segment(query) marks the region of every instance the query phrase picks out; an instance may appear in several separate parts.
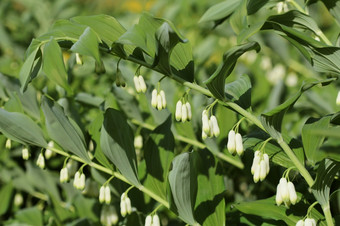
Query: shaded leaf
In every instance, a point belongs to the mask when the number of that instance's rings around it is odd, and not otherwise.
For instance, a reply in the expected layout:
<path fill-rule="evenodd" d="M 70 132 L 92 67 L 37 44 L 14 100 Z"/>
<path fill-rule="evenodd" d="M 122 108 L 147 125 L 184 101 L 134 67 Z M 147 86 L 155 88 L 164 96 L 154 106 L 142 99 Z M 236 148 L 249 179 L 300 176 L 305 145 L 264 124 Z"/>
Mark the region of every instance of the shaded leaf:
<path fill-rule="evenodd" d="M 225 92 L 224 94 L 225 88 L 225 79 L 230 75 L 234 68 L 236 64 L 238 58 L 244 53 L 248 51 L 255 50 L 258 52 L 260 49 L 260 45 L 256 42 L 250 42 L 245 44 L 244 44 L 233 47 L 225 53 L 223 57 L 223 61 L 216 70 L 213 75 L 211 75 L 209 79 L 205 81 L 204 82 L 213 95 L 218 99 L 223 100 L 225 100 Z"/>
<path fill-rule="evenodd" d="M 6 213 L 10 206 L 12 199 L 13 201 L 12 197 L 14 189 L 13 190 L 13 185 L 12 183 L 8 183 L 4 185 L 3 185 L 0 190 L 0 215 L 2 216 Z"/>
<path fill-rule="evenodd" d="M 194 216 L 194 207 L 196 198 L 197 190 L 197 180 L 196 153 L 192 152 L 193 153 L 184 153 L 179 155 L 175 157 L 172 163 L 172 168 L 169 174 L 169 182 L 173 201 L 177 209 L 180 218 L 184 220 L 187 223 L 193 225 L 196 223 Z"/>
<path fill-rule="evenodd" d="M 89 163 L 90 159 L 88 155 L 86 150 L 84 137 L 79 128 L 75 128 L 68 117 L 65 115 L 64 111 L 59 104 L 51 100 L 46 97 L 42 97 L 42 109 L 45 116 L 46 126 L 49 136 L 61 147 L 66 151 L 68 151 L 78 156 L 84 160 Z"/>
<path fill-rule="evenodd" d="M 240 0 L 227 0 L 214 5 L 208 9 L 200 19 L 199 22 L 206 22 L 213 21 L 217 25 L 219 24 L 231 16 L 240 4 Z"/>
<path fill-rule="evenodd" d="M 307 158 L 312 165 L 316 165 L 314 164 L 319 161 L 326 157 L 324 153 L 319 151 L 319 149 L 323 142 L 325 137 L 323 136 L 316 136 L 311 132 L 315 129 L 327 129 L 329 126 L 332 116 L 326 116 L 318 119 L 314 118 L 309 118 L 302 128 L 302 139 L 305 152 Z"/>
<path fill-rule="evenodd" d="M 171 114 L 164 122 L 152 131 L 148 139 L 144 148 L 144 155 L 146 163 L 147 173 L 148 173 L 147 177 L 146 186 L 151 188 L 155 193 L 161 197 L 166 200 L 167 198 L 167 186 L 168 182 L 167 180 L 169 172 L 170 166 L 174 156 L 174 152 L 175 142 L 174 137 L 171 131 Z"/>
<path fill-rule="evenodd" d="M 29 144 L 34 145 L 41 147 L 46 147 L 47 144 L 44 138 L 43 133 L 41 129 L 32 119 L 25 115 L 21 113 L 15 112 L 9 112 L 3 109 L 0 109 L 0 131 L 7 137 L 20 143 L 27 145 Z"/>
<path fill-rule="evenodd" d="M 131 183 L 137 187 L 139 187 L 140 183 L 138 179 L 136 152 L 135 154 L 133 135 L 132 131 L 126 120 L 120 111 L 108 107 L 104 115 L 104 120 L 101 131 L 100 144 L 102 150 L 107 157 Z"/>
<path fill-rule="evenodd" d="M 247 109 L 252 106 L 251 105 L 251 89 L 252 87 L 250 79 L 247 75 L 242 75 L 234 81 L 225 85 L 225 92 L 228 100 L 236 103 L 242 107 L 242 108 Z"/>
<path fill-rule="evenodd" d="M 41 53 L 38 54 L 39 50 L 40 52 L 39 48 L 38 48 L 34 50 L 25 61 L 21 69 L 20 70 L 19 77 L 21 85 L 21 92 L 23 92 L 26 90 L 28 83 L 36 77 L 39 70 L 41 66 L 42 59 L 41 58 Z M 36 64 L 35 62 L 36 60 Z"/>
<path fill-rule="evenodd" d="M 340 1 L 338 0 L 321 0 L 327 8 L 331 14 L 336 20 L 338 24 L 339 26 L 340 24 Z"/>
<path fill-rule="evenodd" d="M 18 211 L 15 216 L 19 221 L 19 222 L 24 223 L 27 225 L 43 226 L 43 218 L 41 210 L 37 207 L 30 207 Z"/>
<path fill-rule="evenodd" d="M 64 88 L 67 92 L 71 92 L 71 90 L 68 84 L 67 79 L 68 76 L 65 67 L 63 59 L 61 50 L 56 40 L 54 40 L 52 36 L 50 40 L 47 44 L 46 42 L 43 52 L 43 70 L 48 78 L 52 81 L 58 85 L 59 85 Z"/>

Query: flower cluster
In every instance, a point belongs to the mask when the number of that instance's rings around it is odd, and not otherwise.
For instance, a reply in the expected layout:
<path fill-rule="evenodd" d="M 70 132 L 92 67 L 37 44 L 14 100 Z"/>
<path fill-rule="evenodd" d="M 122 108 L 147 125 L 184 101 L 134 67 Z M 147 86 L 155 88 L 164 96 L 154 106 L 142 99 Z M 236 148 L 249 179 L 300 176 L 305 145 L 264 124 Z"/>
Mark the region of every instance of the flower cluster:
<path fill-rule="evenodd" d="M 291 182 L 287 182 L 287 179 L 285 178 L 281 178 L 279 183 L 277 187 L 276 198 L 276 203 L 278 206 L 282 204 L 283 202 L 286 206 L 290 206 L 290 204 L 296 204 L 297 200 L 297 195 L 296 193 L 294 184 Z"/>
<path fill-rule="evenodd" d="M 83 190 L 85 187 L 85 175 L 84 173 L 80 173 L 78 170 L 75 174 L 74 179 L 73 185 L 76 189 L 81 190 Z"/>
<path fill-rule="evenodd" d="M 304 220 L 299 220 L 296 224 L 296 226 L 315 226 L 317 225 L 315 219 L 311 218 L 307 218 Z"/>
<path fill-rule="evenodd" d="M 145 222 L 145 226 L 160 226 L 160 220 L 157 214 L 152 215 L 154 216 L 149 215 L 146 217 Z"/>
<path fill-rule="evenodd" d="M 140 76 L 135 75 L 133 79 L 136 91 L 138 92 L 136 93 L 145 93 L 147 89 L 143 76 L 139 75 Z"/>
<path fill-rule="evenodd" d="M 151 106 L 158 110 L 161 110 L 166 108 L 166 103 L 165 94 L 163 90 L 157 91 L 159 90 L 155 89 L 152 91 Z"/>
<path fill-rule="evenodd" d="M 236 152 L 240 157 L 242 155 L 244 151 L 243 146 L 242 136 L 238 133 L 234 133 L 236 132 L 234 130 L 230 130 L 228 134 L 228 137 L 227 148 L 230 154 L 231 152 L 232 156 L 233 154 L 234 156 Z"/>
<path fill-rule="evenodd" d="M 104 203 L 109 204 L 111 201 L 111 193 L 110 189 L 108 185 L 104 185 L 100 187 L 99 196 L 99 201 L 100 203 Z"/>
<path fill-rule="evenodd" d="M 112 205 L 104 205 L 101 211 L 100 220 L 103 225 L 108 226 L 114 225 L 118 223 L 119 218 L 115 207 Z"/>
<path fill-rule="evenodd" d="M 128 194 L 124 193 L 121 195 L 120 210 L 121 214 L 124 218 L 127 214 L 131 214 L 132 210 L 131 205 L 131 201 L 127 195 Z"/>
<path fill-rule="evenodd" d="M 183 122 L 190 121 L 192 117 L 191 106 L 189 102 L 188 101 L 184 103 L 183 104 L 182 100 L 179 100 L 176 105 L 176 108 L 175 117 L 177 121 L 181 121 Z"/>
<path fill-rule="evenodd" d="M 28 148 L 23 148 L 22 151 L 22 157 L 24 160 L 28 160 L 30 156 L 30 154 Z"/>
<path fill-rule="evenodd" d="M 213 115 L 209 116 L 211 117 L 209 118 L 207 109 L 202 112 L 202 139 L 206 139 L 207 137 L 211 137 L 213 136 L 218 137 L 220 133 L 220 130 L 218 125 L 217 118 Z"/>
<path fill-rule="evenodd" d="M 254 152 L 254 157 L 251 169 L 251 174 L 252 172 L 254 182 L 256 183 L 260 180 L 261 181 L 263 181 L 268 174 L 270 169 L 269 162 L 269 157 L 266 153 L 262 153 L 262 152 L 258 150 Z"/>
<path fill-rule="evenodd" d="M 46 168 L 45 167 L 45 159 L 42 153 L 40 153 L 36 162 L 36 165 L 42 169 Z"/>
<path fill-rule="evenodd" d="M 69 179 L 68 169 L 67 167 L 63 167 L 60 172 L 60 183 L 63 183 L 68 181 Z"/>

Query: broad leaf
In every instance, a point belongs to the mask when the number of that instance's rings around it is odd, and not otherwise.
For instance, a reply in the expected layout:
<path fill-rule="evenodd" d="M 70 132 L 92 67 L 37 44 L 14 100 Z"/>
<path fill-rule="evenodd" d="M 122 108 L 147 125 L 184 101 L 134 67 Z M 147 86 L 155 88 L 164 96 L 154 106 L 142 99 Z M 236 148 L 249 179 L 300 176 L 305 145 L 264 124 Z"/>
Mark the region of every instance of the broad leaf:
<path fill-rule="evenodd" d="M 49 136 L 61 147 L 66 151 L 68 151 L 78 156 L 87 162 L 90 162 L 90 159 L 88 155 L 86 150 L 84 137 L 79 128 L 74 127 L 72 122 L 70 120 L 65 114 L 61 106 L 57 103 L 51 100 L 46 97 L 43 97 L 42 102 L 42 109 L 44 113 L 45 117 L 46 126 Z"/>
<path fill-rule="evenodd" d="M 41 54 L 39 48 L 37 48 L 37 49 L 33 51 L 25 61 L 21 69 L 19 74 L 19 78 L 21 83 L 21 92 L 23 92 L 26 90 L 28 83 L 36 77 L 39 70 L 41 66 Z M 38 53 L 39 51 L 39 55 Z"/>
<path fill-rule="evenodd" d="M 74 43 L 70 50 L 79 54 L 84 55 L 90 56 L 94 58 L 99 65 L 101 63 L 98 46 L 99 45 L 97 36 L 95 32 L 89 27 L 87 27 L 84 31 L 84 33 L 79 37 L 78 41 Z"/>
<path fill-rule="evenodd" d="M 15 216 L 19 221 L 20 222 L 25 224 L 26 225 L 30 225 L 41 226 L 45 225 L 43 223 L 43 218 L 42 211 L 37 207 L 30 207 L 21 210 L 17 212 Z"/>
<path fill-rule="evenodd" d="M 223 57 L 223 61 L 216 70 L 213 75 L 211 75 L 209 79 L 204 82 L 213 95 L 218 99 L 223 100 L 225 100 L 225 92 L 224 94 L 225 88 L 225 79 L 230 75 L 234 68 L 236 64 L 238 58 L 244 53 L 248 51 L 255 50 L 258 52 L 260 49 L 260 45 L 256 42 L 250 42 L 248 43 L 236 46 L 232 48 L 225 53 Z"/>
<path fill-rule="evenodd" d="M 3 185 L 0 190 L 0 215 L 2 216 L 6 213 L 10 206 L 11 202 L 13 199 L 13 197 L 12 197 L 14 189 L 13 190 L 13 185 L 12 183 L 8 183 L 4 185 Z"/>
<path fill-rule="evenodd" d="M 326 159 L 320 164 L 318 169 L 317 172 L 317 176 L 314 184 L 312 188 L 312 191 L 316 199 L 322 207 L 324 207 L 329 206 L 329 202 L 330 190 L 332 183 L 335 177 L 339 172 L 340 168 L 340 163 L 338 162 Z"/>
<path fill-rule="evenodd" d="M 340 24 L 340 0 L 321 0 L 330 12 L 332 15 L 336 20 L 339 26 Z"/>
<path fill-rule="evenodd" d="M 195 206 L 195 217 L 201 225 L 213 226 L 220 225 L 225 225 L 225 202 L 224 198 L 226 189 L 224 183 L 224 177 L 222 171 L 223 171 L 222 167 L 214 156 L 205 149 L 198 152 L 199 156 L 198 173 L 197 181 L 198 183 L 198 188 L 196 201 Z"/>
<path fill-rule="evenodd" d="M 169 174 L 169 182 L 173 201 L 178 212 L 180 218 L 184 220 L 187 223 L 193 225 L 196 223 L 194 216 L 194 209 L 197 191 L 197 179 L 196 152 L 190 153 L 184 153 L 179 155 L 175 157 L 172 163 L 172 169 Z"/>
<path fill-rule="evenodd" d="M 317 84 L 326 85 L 335 80 L 334 78 L 329 78 L 331 79 L 320 80 L 322 81 L 307 82 L 302 85 L 297 93 L 296 93 L 282 104 L 276 107 L 268 112 L 261 115 L 261 118 L 262 124 L 270 135 L 275 139 L 279 140 L 282 139 L 281 130 L 282 121 L 285 114 L 290 108 L 292 108 L 295 103 L 300 97 L 303 93 Z"/>
<path fill-rule="evenodd" d="M 313 130 L 318 129 L 325 129 L 329 128 L 329 125 L 332 118 L 332 116 L 326 116 L 318 119 L 314 118 L 309 118 L 305 124 L 302 129 L 302 139 L 305 152 L 307 158 L 312 165 L 316 165 L 314 164 L 319 161 L 326 157 L 325 153 L 321 152 L 319 149 L 323 142 L 325 137 L 323 136 L 316 136 L 313 134 Z"/>
<path fill-rule="evenodd" d="M 148 139 L 144 148 L 144 155 L 146 163 L 147 173 L 146 186 L 150 188 L 157 194 L 161 197 L 166 200 L 167 198 L 167 186 L 168 182 L 167 180 L 171 163 L 174 156 L 174 152 L 175 142 L 174 137 L 171 131 L 171 114 L 162 124 L 152 131 Z"/>
<path fill-rule="evenodd" d="M 245 109 L 247 109 L 252 106 L 251 105 L 251 90 L 252 86 L 250 80 L 250 78 L 246 75 L 242 75 L 234 81 L 225 85 L 225 90 L 226 96 L 228 100 L 236 103 Z"/>
<path fill-rule="evenodd" d="M 71 90 L 68 84 L 67 77 L 68 77 L 64 63 L 61 50 L 56 40 L 51 37 L 50 42 L 46 43 L 43 51 L 43 70 L 48 78 L 52 81 L 58 85 L 59 85 L 64 88 L 67 92 L 71 92 Z"/>
<path fill-rule="evenodd" d="M 140 183 L 138 179 L 137 164 L 136 155 L 134 147 L 133 133 L 131 129 L 126 120 L 120 111 L 110 108 L 105 111 L 104 117 L 104 121 L 101 130 L 100 144 L 102 150 L 107 157 L 131 183 L 137 187 L 139 187 Z"/>
<path fill-rule="evenodd" d="M 247 0 L 241 0 L 239 4 L 239 5 L 231 16 L 230 19 L 230 24 L 233 30 L 236 34 L 239 34 L 242 30 L 248 26 L 247 15 Z"/>
<path fill-rule="evenodd" d="M 207 22 L 211 21 L 215 22 L 215 25 L 217 25 L 221 23 L 232 15 L 237 8 L 238 7 L 239 7 L 241 1 L 239 0 L 226 0 L 222 2 L 215 5 L 214 5 L 208 9 L 200 19 L 199 22 Z"/>
<path fill-rule="evenodd" d="M 7 137 L 20 143 L 27 145 L 35 145 L 41 147 L 46 147 L 47 144 L 44 138 L 43 133 L 41 129 L 32 119 L 25 115 L 21 113 L 15 112 L 9 112 L 3 109 L 0 109 L 0 131 Z"/>

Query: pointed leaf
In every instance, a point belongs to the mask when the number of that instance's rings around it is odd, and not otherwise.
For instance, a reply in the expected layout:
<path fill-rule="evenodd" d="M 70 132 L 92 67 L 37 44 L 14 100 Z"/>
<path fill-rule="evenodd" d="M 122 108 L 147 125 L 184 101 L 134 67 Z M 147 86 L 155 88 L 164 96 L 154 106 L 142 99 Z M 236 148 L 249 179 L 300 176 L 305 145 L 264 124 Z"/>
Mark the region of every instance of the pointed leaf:
<path fill-rule="evenodd" d="M 246 75 L 242 75 L 242 76 L 238 78 L 234 81 L 225 85 L 225 90 L 228 101 L 229 100 L 236 103 L 245 109 L 248 109 L 251 105 L 251 90 L 252 86 L 250 80 L 250 78 Z"/>
<path fill-rule="evenodd" d="M 226 189 L 224 183 L 224 177 L 222 171 L 222 167 L 214 156 L 205 149 L 198 152 L 199 156 L 198 173 L 197 182 L 198 180 L 198 190 L 195 207 L 195 217 L 201 225 L 213 226 L 220 225 L 225 225 L 225 202 L 224 198 Z"/>
<path fill-rule="evenodd" d="M 230 75 L 234 68 L 236 64 L 238 58 L 244 53 L 248 51 L 255 50 L 258 52 L 260 49 L 260 45 L 256 42 L 250 42 L 248 43 L 236 46 L 232 48 L 225 53 L 223 57 L 223 61 L 219 66 L 214 73 L 209 79 L 204 82 L 207 86 L 208 88 L 216 98 L 221 100 L 225 100 L 225 95 L 224 91 L 225 85 L 225 79 Z"/>
<path fill-rule="evenodd" d="M 21 83 L 21 92 L 24 92 L 26 89 L 28 84 L 37 74 L 40 68 L 41 64 L 41 57 L 37 57 L 39 58 L 36 60 L 38 51 L 40 51 L 38 47 L 37 49 L 33 51 L 25 61 L 21 69 L 19 74 L 19 78 Z M 36 64 L 33 62 L 37 61 L 36 66 L 35 68 L 34 64 Z"/>
<path fill-rule="evenodd" d="M 276 107 L 270 111 L 261 115 L 261 119 L 262 123 L 265 128 L 273 138 L 278 140 L 283 138 L 282 137 L 281 133 L 280 135 L 281 129 L 282 121 L 285 114 L 290 108 L 292 108 L 295 103 L 300 97 L 303 93 L 317 84 L 326 85 L 335 80 L 333 77 L 332 78 L 323 80 L 311 82 L 305 82 L 300 88 L 300 90 L 282 104 Z"/>
<path fill-rule="evenodd" d="M 95 32 L 89 27 L 87 27 L 79 38 L 78 41 L 73 44 L 70 50 L 74 52 L 76 52 L 82 55 L 90 56 L 94 58 L 99 65 L 101 61 L 100 58 L 98 46 L 99 45 L 97 36 Z"/>
<path fill-rule="evenodd" d="M 321 153 L 319 149 L 323 142 L 325 137 L 323 136 L 315 136 L 312 132 L 313 130 L 318 129 L 328 129 L 332 116 L 326 116 L 318 119 L 314 118 L 309 118 L 305 124 L 302 129 L 302 139 L 305 152 L 307 158 L 312 165 L 315 165 L 316 162 L 320 161 L 327 156 L 322 151 Z"/>
<path fill-rule="evenodd" d="M 136 155 L 133 143 L 134 143 L 132 131 L 126 120 L 120 111 L 108 107 L 104 115 L 104 120 L 101 131 L 100 144 L 102 150 L 107 157 L 131 183 L 137 187 L 139 187 L 140 183 L 138 179 L 137 164 Z"/>
<path fill-rule="evenodd" d="M 184 153 L 179 155 L 175 157 L 172 163 L 172 169 L 169 174 L 169 182 L 171 190 L 172 198 L 177 209 L 180 218 L 181 218 L 187 223 L 193 225 L 196 223 L 194 216 L 194 207 L 196 198 L 197 190 L 197 179 L 196 156 L 196 152 L 190 153 Z"/>
<path fill-rule="evenodd" d="M 43 70 L 48 78 L 52 81 L 58 85 L 59 85 L 65 89 L 66 91 L 71 92 L 71 90 L 68 84 L 67 79 L 68 76 L 65 67 L 63 59 L 61 50 L 56 40 L 54 40 L 52 36 L 50 40 L 47 44 L 46 42 L 43 52 Z"/>
<path fill-rule="evenodd" d="M 175 142 L 174 137 L 171 131 L 171 114 L 162 124 L 152 131 L 148 139 L 144 148 L 144 155 L 146 163 L 147 173 L 148 173 L 147 177 L 146 186 L 150 188 L 157 194 L 161 197 L 166 200 L 167 198 L 167 186 L 168 182 L 167 180 L 169 172 L 170 166 L 174 156 L 174 152 Z"/>
<path fill-rule="evenodd" d="M 64 111 L 59 104 L 51 100 L 46 97 L 43 97 L 42 102 L 42 109 L 44 113 L 46 126 L 49 136 L 61 147 L 66 151 L 68 151 L 78 156 L 87 162 L 90 162 L 90 159 L 87 153 L 83 134 L 80 134 L 81 131 L 73 126 L 69 118 L 65 115 Z"/>
<path fill-rule="evenodd" d="M 30 144 L 31 145 L 35 145 L 41 147 L 46 147 L 47 144 L 44 138 L 43 133 L 41 129 L 32 119 L 25 115 L 21 113 L 15 112 L 9 112 L 3 109 L 0 109 L 0 130 L 5 136 L 18 142 L 26 145 Z"/>

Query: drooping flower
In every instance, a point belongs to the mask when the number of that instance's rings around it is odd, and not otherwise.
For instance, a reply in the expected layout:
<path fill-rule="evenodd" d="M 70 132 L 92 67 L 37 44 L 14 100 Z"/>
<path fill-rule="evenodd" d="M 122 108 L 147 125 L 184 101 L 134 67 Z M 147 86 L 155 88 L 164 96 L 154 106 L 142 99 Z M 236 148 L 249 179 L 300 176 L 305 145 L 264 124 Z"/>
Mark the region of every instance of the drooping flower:
<path fill-rule="evenodd" d="M 68 169 L 67 167 L 63 167 L 60 172 L 60 183 L 63 183 L 68 181 L 69 180 Z"/>
<path fill-rule="evenodd" d="M 234 155 L 236 151 L 236 147 L 235 136 L 236 135 L 234 130 L 230 130 L 228 134 L 228 137 L 227 148 L 229 152 L 230 153 Z"/>
<path fill-rule="evenodd" d="M 276 203 L 278 206 L 282 204 L 280 203 L 284 203 L 286 206 L 290 206 L 290 204 L 296 204 L 297 200 L 297 196 L 294 185 L 292 182 L 287 182 L 286 178 L 281 178 L 279 183 L 277 187 L 276 199 Z"/>
<path fill-rule="evenodd" d="M 236 133 L 235 137 L 236 151 L 239 156 L 241 156 L 242 155 L 244 151 L 243 147 L 243 143 L 241 134 L 237 133 Z"/>
<path fill-rule="evenodd" d="M 30 156 L 30 154 L 28 148 L 23 148 L 22 151 L 22 157 L 24 160 L 28 160 Z"/>
<path fill-rule="evenodd" d="M 316 222 L 315 219 L 311 218 L 306 218 L 304 222 L 304 225 L 307 226 L 316 226 Z"/>
<path fill-rule="evenodd" d="M 131 205 L 131 201 L 125 192 L 121 196 L 120 208 L 121 214 L 124 218 L 127 214 L 131 214 L 132 210 Z"/>
<path fill-rule="evenodd" d="M 45 167 L 45 159 L 42 153 L 39 154 L 39 155 L 36 163 L 38 167 L 40 167 L 42 169 L 46 168 Z"/>
<path fill-rule="evenodd" d="M 177 121 L 181 121 L 182 119 L 182 101 L 180 100 L 178 100 L 176 104 L 175 117 L 175 118 Z"/>

